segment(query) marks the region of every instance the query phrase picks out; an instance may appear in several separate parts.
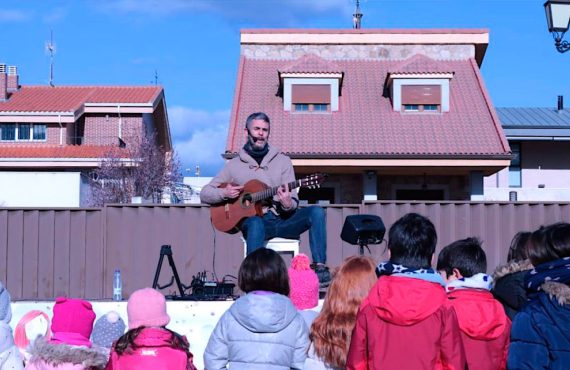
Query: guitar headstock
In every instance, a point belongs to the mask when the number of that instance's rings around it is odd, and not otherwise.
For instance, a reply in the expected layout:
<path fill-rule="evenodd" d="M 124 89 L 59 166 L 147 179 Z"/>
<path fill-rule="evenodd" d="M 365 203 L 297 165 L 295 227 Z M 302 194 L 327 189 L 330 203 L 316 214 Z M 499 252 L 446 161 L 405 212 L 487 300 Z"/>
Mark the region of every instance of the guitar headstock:
<path fill-rule="evenodd" d="M 310 189 L 314 189 L 319 188 L 321 184 L 326 180 L 327 174 L 321 173 L 316 173 L 309 175 L 299 180 L 300 181 L 300 185 L 301 187 L 305 187 Z"/>

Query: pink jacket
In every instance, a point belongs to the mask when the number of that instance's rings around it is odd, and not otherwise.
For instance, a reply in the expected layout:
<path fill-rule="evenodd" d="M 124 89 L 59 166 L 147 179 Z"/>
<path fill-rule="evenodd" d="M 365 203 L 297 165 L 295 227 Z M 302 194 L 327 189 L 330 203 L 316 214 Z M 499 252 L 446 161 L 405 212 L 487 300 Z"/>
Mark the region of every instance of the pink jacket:
<path fill-rule="evenodd" d="M 110 358 L 105 370 L 121 370 L 132 369 L 143 370 L 147 369 L 152 370 L 195 370 L 193 363 L 193 355 L 188 356 L 183 350 L 172 348 L 169 342 L 172 334 L 165 329 L 153 327 L 149 327 L 141 331 L 134 341 L 137 347 L 133 349 L 132 353 L 124 353 L 120 356 L 112 349 Z"/>
<path fill-rule="evenodd" d="M 98 370 L 103 369 L 107 360 L 107 350 L 95 347 L 91 348 L 79 346 L 72 346 L 64 344 L 58 344 L 47 341 L 42 338 L 37 338 L 30 349 L 31 357 L 25 368 L 29 370 Z"/>

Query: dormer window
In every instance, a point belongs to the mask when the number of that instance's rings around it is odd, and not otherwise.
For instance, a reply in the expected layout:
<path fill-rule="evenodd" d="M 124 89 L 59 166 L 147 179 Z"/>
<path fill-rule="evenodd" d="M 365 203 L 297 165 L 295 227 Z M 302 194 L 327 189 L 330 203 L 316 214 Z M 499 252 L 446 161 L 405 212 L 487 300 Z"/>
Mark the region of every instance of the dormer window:
<path fill-rule="evenodd" d="M 418 54 L 396 66 L 388 74 L 386 80 L 386 86 L 390 92 L 390 96 L 393 106 L 393 110 L 405 113 L 424 113 L 428 114 L 449 112 L 449 86 L 454 74 L 445 62 L 434 60 L 422 55 Z"/>
<path fill-rule="evenodd" d="M 394 78 L 391 82 L 391 97 L 394 111 L 422 113 L 428 113 L 449 112 L 449 79 L 444 79 L 424 78 L 420 79 L 412 78 Z"/>
<path fill-rule="evenodd" d="M 405 112 L 439 112 L 441 105 L 441 85 L 401 85 L 401 100 L 404 113 Z"/>
<path fill-rule="evenodd" d="M 284 110 L 288 111 L 304 113 L 321 113 L 332 112 L 338 110 L 339 92 L 339 79 L 321 78 L 285 78 L 283 92 Z"/>
<path fill-rule="evenodd" d="M 339 108 L 339 98 L 342 84 L 343 74 L 335 63 L 331 61 L 323 59 L 315 55 L 308 54 L 294 61 L 289 65 L 279 71 L 280 87 L 280 92 L 283 98 L 283 110 L 295 113 L 328 113 L 337 111 Z"/>
<path fill-rule="evenodd" d="M 293 84 L 291 87 L 292 101 L 293 107 L 295 112 L 328 112 L 331 101 L 331 85 L 325 84 Z"/>

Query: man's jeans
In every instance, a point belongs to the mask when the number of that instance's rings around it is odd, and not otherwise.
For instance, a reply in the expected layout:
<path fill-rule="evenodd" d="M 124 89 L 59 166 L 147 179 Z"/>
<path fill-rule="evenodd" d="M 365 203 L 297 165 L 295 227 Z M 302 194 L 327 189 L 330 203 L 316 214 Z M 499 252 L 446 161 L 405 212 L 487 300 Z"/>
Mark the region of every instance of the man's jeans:
<path fill-rule="evenodd" d="M 298 209 L 291 214 L 278 216 L 270 211 L 266 213 L 263 217 L 254 216 L 247 219 L 243 222 L 241 228 L 247 244 L 247 255 L 257 249 L 264 247 L 265 241 L 275 237 L 280 237 L 290 239 L 298 239 L 302 233 L 309 229 L 309 239 L 313 262 L 326 264 L 326 227 L 325 214 L 323 208 L 316 206 L 311 206 Z"/>

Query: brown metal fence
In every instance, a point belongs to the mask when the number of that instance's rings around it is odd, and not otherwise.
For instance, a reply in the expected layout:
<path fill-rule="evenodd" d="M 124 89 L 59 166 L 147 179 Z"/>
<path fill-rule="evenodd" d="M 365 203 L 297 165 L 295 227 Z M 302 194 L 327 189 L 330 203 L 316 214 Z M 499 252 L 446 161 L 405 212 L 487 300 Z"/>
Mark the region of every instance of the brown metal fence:
<path fill-rule="evenodd" d="M 214 231 L 209 218 L 209 207 L 201 205 L 110 205 L 102 208 L 90 209 L 0 209 L 0 281 L 6 285 L 15 300 L 28 299 L 51 299 L 60 295 L 97 299 L 111 298 L 112 293 L 112 276 L 115 268 L 121 268 L 123 279 L 123 291 L 125 296 L 136 289 L 151 285 L 158 262 L 161 244 L 171 245 L 176 266 L 183 283 L 188 284 L 197 272 L 206 270 L 209 278 L 215 273 L 219 280 L 226 275 L 236 275 L 244 254 L 243 243 L 239 234 L 230 235 Z M 358 205 L 326 205 L 327 223 L 328 263 L 331 267 L 339 265 L 344 258 L 358 253 L 358 248 L 340 240 L 340 232 L 346 216 L 356 214 L 375 214 L 381 216 L 388 229 L 396 219 L 409 212 L 417 212 L 430 218 L 435 224 L 438 234 L 438 249 L 455 240 L 469 236 L 478 236 L 483 240 L 488 259 L 489 271 L 499 264 L 504 262 L 512 235 L 521 230 L 532 230 L 541 225 L 561 221 L 570 222 L 570 203 L 512 203 L 430 202 L 424 203 L 377 202 Z M 168 282 L 172 274 L 165 257 L 159 282 L 162 286 Z M 385 244 L 369 246 L 373 257 L 378 261 L 383 258 Z M 305 232 L 301 239 L 301 251 L 309 255 L 308 236 Z M 172 286 L 167 292 L 175 291 Z"/>

